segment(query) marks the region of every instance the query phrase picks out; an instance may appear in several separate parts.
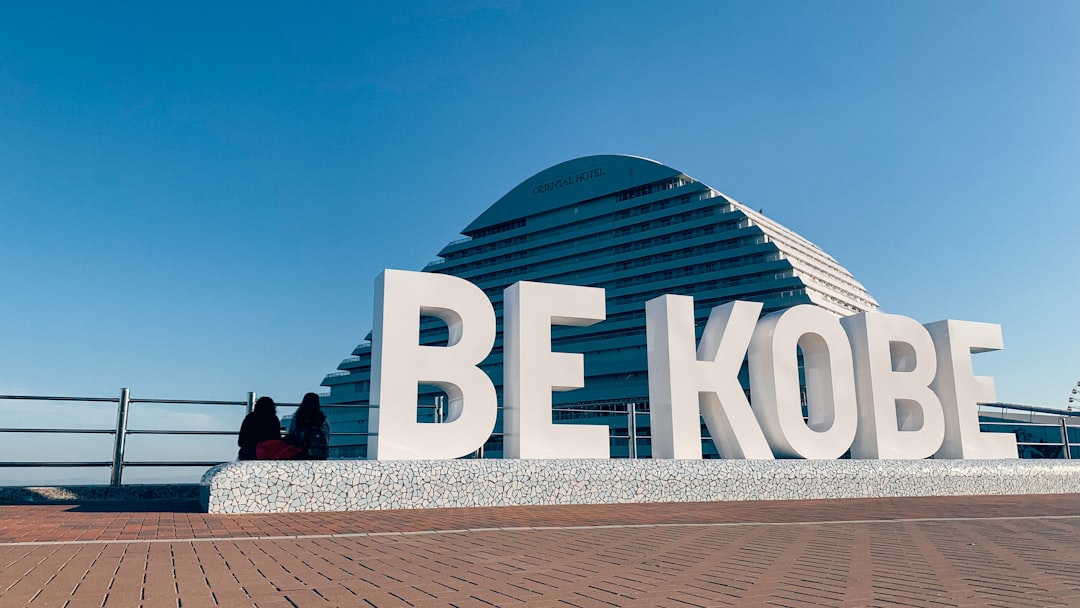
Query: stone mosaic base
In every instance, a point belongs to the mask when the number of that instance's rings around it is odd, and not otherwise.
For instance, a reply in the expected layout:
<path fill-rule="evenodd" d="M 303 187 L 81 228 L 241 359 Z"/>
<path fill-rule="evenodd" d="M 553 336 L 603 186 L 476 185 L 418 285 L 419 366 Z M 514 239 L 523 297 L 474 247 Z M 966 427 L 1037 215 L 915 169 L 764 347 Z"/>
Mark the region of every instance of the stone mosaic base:
<path fill-rule="evenodd" d="M 1080 493 L 1080 461 L 1054 460 L 921 460 L 917 461 L 849 460 L 821 461 L 813 460 L 495 460 L 231 462 L 211 468 L 202 478 L 200 491 L 203 506 L 209 513 L 247 513 L 411 509 L 447 507 L 765 500 L 831 498 L 1020 494 Z"/>

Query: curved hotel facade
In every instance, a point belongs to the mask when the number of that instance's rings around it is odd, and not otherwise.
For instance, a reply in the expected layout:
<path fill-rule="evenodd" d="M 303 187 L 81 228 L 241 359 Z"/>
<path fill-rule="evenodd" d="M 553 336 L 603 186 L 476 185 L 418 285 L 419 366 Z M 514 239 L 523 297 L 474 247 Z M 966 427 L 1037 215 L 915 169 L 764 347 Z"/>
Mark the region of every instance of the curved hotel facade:
<path fill-rule="evenodd" d="M 612 456 L 649 456 L 648 401 L 645 301 L 667 293 L 693 296 L 699 335 L 713 307 L 735 299 L 762 302 L 764 314 L 799 304 L 814 304 L 840 316 L 878 309 L 876 302 L 842 265 L 805 238 L 674 168 L 640 157 L 604 155 L 574 159 L 539 172 L 502 197 L 461 231 L 464 237 L 445 246 L 423 271 L 459 276 L 481 287 L 493 303 L 500 326 L 494 350 L 481 366 L 500 389 L 502 376 L 501 319 L 503 289 L 520 280 L 605 288 L 607 320 L 588 327 L 552 327 L 552 350 L 584 354 L 585 388 L 553 394 L 554 418 L 610 425 Z M 331 391 L 324 404 L 356 404 L 357 408 L 334 408 L 331 415 L 335 456 L 365 457 L 372 344 L 365 340 L 323 382 Z M 433 387 L 419 387 L 420 420 L 439 417 L 441 394 Z M 421 343 L 435 345 L 446 342 L 446 327 L 439 320 L 422 318 Z M 483 451 L 485 456 L 502 456 L 501 423 Z M 717 455 L 710 440 L 703 445 L 706 457 Z M 747 387 L 745 369 L 740 377 Z"/>

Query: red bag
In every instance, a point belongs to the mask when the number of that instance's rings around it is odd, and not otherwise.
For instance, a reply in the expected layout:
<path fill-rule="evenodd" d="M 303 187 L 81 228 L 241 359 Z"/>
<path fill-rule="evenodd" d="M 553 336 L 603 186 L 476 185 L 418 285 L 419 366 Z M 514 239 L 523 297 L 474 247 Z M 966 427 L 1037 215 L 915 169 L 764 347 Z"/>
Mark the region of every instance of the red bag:
<path fill-rule="evenodd" d="M 259 460 L 288 460 L 293 458 L 299 454 L 301 449 L 296 446 L 279 439 L 269 439 L 258 443 L 256 447 L 256 458 Z"/>

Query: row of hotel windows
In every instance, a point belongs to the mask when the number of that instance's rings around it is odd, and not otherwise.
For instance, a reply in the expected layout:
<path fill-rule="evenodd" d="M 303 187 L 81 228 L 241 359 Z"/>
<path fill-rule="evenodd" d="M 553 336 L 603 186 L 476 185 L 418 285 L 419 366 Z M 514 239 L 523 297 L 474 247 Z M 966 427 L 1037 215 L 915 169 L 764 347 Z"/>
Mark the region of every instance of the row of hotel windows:
<path fill-rule="evenodd" d="M 447 260 L 452 260 L 470 256 L 527 242 L 529 239 L 529 235 L 521 235 L 515 237 L 464 249 L 460 251 L 445 254 L 441 255 Z"/>
<path fill-rule="evenodd" d="M 833 304 L 851 312 L 850 314 L 856 314 L 864 311 L 864 310 L 848 302 L 842 300 L 819 289 L 809 287 L 809 290 L 814 293 L 819 295 L 819 297 L 824 299 Z M 867 308 L 871 308 L 868 305 Z"/>
<path fill-rule="evenodd" d="M 691 199 L 688 194 L 678 198 L 671 198 L 620 210 L 614 214 L 614 219 L 618 220 L 663 210 L 673 205 L 681 205 L 689 203 Z"/>
<path fill-rule="evenodd" d="M 467 271 L 472 269 L 485 267 L 508 262 L 528 257 L 531 253 L 531 250 L 525 249 L 494 257 L 493 257 L 454 266 L 456 271 Z"/>
<path fill-rule="evenodd" d="M 615 281 L 614 288 L 623 288 L 665 280 L 705 274 L 716 270 L 715 262 L 701 264 L 630 277 Z M 724 288 L 768 279 L 779 280 L 794 277 L 794 272 L 789 270 L 779 272 L 771 271 L 724 278 L 694 284 L 699 290 L 709 290 L 717 288 Z"/>
<path fill-rule="evenodd" d="M 457 259 L 517 244 L 531 238 L 535 239 L 544 238 L 563 233 L 579 232 L 593 225 L 605 224 L 612 222 L 612 214 L 568 224 L 563 224 L 547 230 L 540 230 L 529 234 L 465 249 L 443 256 L 447 259 Z M 688 195 L 654 202 L 618 211 L 614 219 L 621 219 L 665 209 L 671 205 L 683 205 L 693 201 L 713 198 L 710 191 L 708 196 L 703 196 L 693 199 Z M 474 232 L 468 235 L 474 239 L 526 226 L 526 218 L 520 218 Z M 582 204 L 594 203 L 605 199 L 595 199 Z M 680 181 L 679 186 L 692 182 Z M 722 207 L 721 212 L 730 210 Z"/>
<path fill-rule="evenodd" d="M 684 177 L 663 180 L 619 192 L 615 194 L 615 200 L 619 202 L 663 191 L 677 188 L 692 182 L 692 181 Z"/>
<path fill-rule="evenodd" d="M 616 262 L 614 266 L 616 271 L 622 271 L 669 262 L 675 260 L 698 257 L 719 251 L 734 248 L 724 242 L 714 241 L 703 245 L 655 254 Z M 724 260 L 712 260 L 716 265 L 714 269 L 718 270 L 782 259 L 780 252 L 773 252 L 768 255 L 760 253 L 736 257 Z"/>
<path fill-rule="evenodd" d="M 808 268 L 832 279 L 836 282 L 856 291 L 856 293 L 849 293 L 855 300 L 866 300 L 863 296 L 856 295 L 857 292 L 862 290 L 862 286 L 855 282 L 853 277 L 848 273 L 838 274 L 843 270 L 836 261 L 811 243 L 789 231 L 782 234 L 773 234 L 774 240 L 784 245 L 800 255 L 791 259 L 797 261 Z"/>
<path fill-rule="evenodd" d="M 655 258 L 650 262 L 635 264 L 635 260 L 615 263 L 618 270 L 625 270 L 635 267 L 659 263 L 665 260 L 657 259 L 668 256 L 672 259 L 705 255 L 727 250 L 731 250 L 763 243 L 765 238 L 761 234 L 712 242 L 680 250 L 677 257 L 674 252 L 667 252 L 648 257 Z M 638 249 L 713 234 L 716 224 L 691 230 L 634 242 L 634 249 Z M 537 271 L 543 264 L 533 264 L 480 275 L 469 279 L 475 283 L 480 284 L 521 275 L 531 269 Z M 585 277 L 594 277 L 598 271 L 606 273 L 606 269 L 600 267 L 578 268 L 568 272 L 544 276 L 543 281 L 573 283 L 577 279 Z M 756 263 L 765 260 L 764 254 L 753 254 L 758 257 L 743 256 L 726 260 L 714 261 L 716 270 L 734 267 L 744 263 Z M 591 255 L 578 255 L 570 254 L 578 264 L 591 257 L 607 257 L 612 254 L 603 251 L 599 251 Z M 615 247 L 611 252 L 615 255 L 624 252 Z M 774 254 L 770 259 L 780 259 L 779 255 Z M 556 260 L 556 264 L 562 265 L 560 261 Z M 499 291 L 497 286 L 492 290 Z"/>
<path fill-rule="evenodd" d="M 604 247 L 603 241 L 626 236 L 618 231 L 607 231 L 536 248 L 530 251 L 534 259 L 546 254 L 548 250 L 555 251 L 560 257 L 566 257 L 568 249 L 578 247 L 584 249 L 592 247 L 592 252 L 581 252 L 572 254 L 576 262 L 587 259 L 624 254 L 633 251 L 693 238 L 736 230 L 742 227 L 741 223 L 737 220 L 722 222 L 692 230 L 678 232 L 616 245 L 610 248 L 596 249 L 596 247 Z"/>
<path fill-rule="evenodd" d="M 738 228 L 737 222 L 723 222 L 656 236 L 637 240 L 613 246 L 610 250 L 613 254 L 618 255 L 632 251 L 650 248 L 684 240 L 714 235 L 718 232 L 724 232 L 734 230 Z M 559 245 L 559 249 L 565 249 L 576 244 L 594 244 L 598 241 L 602 241 L 625 236 L 625 234 L 616 234 L 616 231 L 607 231 L 609 232 L 592 235 L 586 238 L 567 241 Z M 720 249 L 731 248 L 721 246 Z"/>
<path fill-rule="evenodd" d="M 783 255 L 779 251 L 766 254 L 761 253 L 714 261 L 678 269 L 621 279 L 615 282 L 615 287 L 619 288 L 646 283 L 656 280 L 669 280 L 676 277 L 692 276 L 724 269 L 782 259 Z M 691 248 L 616 262 L 615 269 L 621 271 L 658 264 L 677 259 L 700 256 L 719 251 L 736 248 L 758 242 L 758 236 L 738 241 L 714 242 Z M 826 283 L 811 273 L 799 273 L 802 278 L 821 285 L 824 289 L 816 289 L 814 293 L 821 293 L 823 297 L 848 310 L 856 312 L 861 310 L 849 302 L 827 295 L 829 290 L 835 290 L 868 308 L 873 307 L 871 303 L 859 295 Z M 477 283 L 510 278 L 530 271 L 529 265 L 482 275 L 474 279 Z M 546 280 L 569 282 L 585 277 L 595 277 L 598 267 L 589 269 L 578 269 L 572 272 L 547 277 Z M 724 279 L 718 285 L 715 281 L 705 284 L 707 289 L 737 285 L 740 281 L 733 279 Z M 791 271 L 774 275 L 778 279 L 794 276 Z M 502 290 L 498 287 L 487 289 L 489 296 Z M 793 264 L 806 261 L 792 259 Z M 755 275 L 758 281 L 765 275 Z"/>
<path fill-rule="evenodd" d="M 830 256 L 815 244 L 787 228 L 761 217 L 759 223 L 765 232 L 773 236 L 774 240 L 783 243 L 792 249 L 803 254 L 807 260 L 812 260 L 830 267 L 840 267 L 835 259 Z M 833 275 L 829 275 L 840 280 L 846 279 Z M 852 277 L 848 275 L 846 280 L 851 281 Z"/>
<path fill-rule="evenodd" d="M 526 223 L 526 218 L 520 218 L 501 223 L 491 227 L 485 228 L 472 232 L 466 235 L 474 239 L 477 239 L 519 228 L 525 227 Z"/>
<path fill-rule="evenodd" d="M 550 228 L 539 230 L 531 234 L 534 240 L 548 240 L 561 235 L 569 235 L 576 237 L 598 226 L 607 226 L 627 218 L 657 212 L 673 205 L 686 205 L 714 198 L 708 190 L 697 194 L 697 196 L 685 195 L 678 197 L 641 205 L 628 209 L 611 212 L 574 221 L 563 220 Z M 707 208 L 714 209 L 718 208 L 721 213 L 725 212 L 726 207 L 722 205 L 709 204 Z M 567 210 L 564 209 L 553 213 L 557 215 Z"/>
<path fill-rule="evenodd" d="M 811 283 L 819 289 L 815 290 L 826 294 L 830 292 L 837 294 L 841 294 L 847 297 L 851 300 L 859 303 L 868 308 L 872 307 L 871 303 L 864 297 L 841 288 L 837 285 L 827 282 L 814 274 L 809 272 L 801 272 L 800 277 L 806 282 Z M 849 303 L 836 300 L 837 303 L 841 303 L 846 308 L 857 310 Z M 831 299 L 835 299 L 830 296 L 826 296 Z"/>
<path fill-rule="evenodd" d="M 871 302 L 850 275 L 842 276 L 802 259 L 791 257 L 793 266 L 798 270 L 807 270 L 803 273 L 829 288 L 842 293 L 854 300 L 870 306 Z M 823 275 L 832 279 L 831 285 L 819 277 Z"/>
<path fill-rule="evenodd" d="M 675 189 L 692 182 L 686 178 L 681 177 L 661 181 L 616 193 L 614 196 L 616 203 L 658 192 Z M 477 239 L 524 227 L 526 226 L 526 218 L 519 218 L 471 232 L 467 236 Z M 620 213 L 628 213 L 623 218 L 654 210 L 661 210 L 667 207 L 671 199 L 662 202 L 639 206 L 633 210 L 625 210 Z M 683 197 L 680 203 L 689 202 L 689 197 Z"/>
<path fill-rule="evenodd" d="M 675 224 L 682 223 L 708 217 L 712 217 L 715 213 L 715 207 L 708 207 L 656 219 L 627 226 L 610 231 L 610 235 L 616 238 L 630 234 L 648 231 L 656 228 L 660 228 Z"/>
<path fill-rule="evenodd" d="M 667 294 L 686 295 L 693 295 L 699 292 L 712 290 L 720 287 L 711 281 L 706 283 L 682 285 L 630 294 L 609 299 L 609 305 L 618 306 L 642 302 Z M 739 295 L 738 300 L 764 302 L 769 299 L 780 298 L 790 298 L 807 295 L 804 286 L 791 289 L 784 289 L 778 291 L 774 288 Z M 695 300 L 695 307 L 714 306 L 733 300 L 733 298 L 713 298 L 702 300 Z"/>
<path fill-rule="evenodd" d="M 541 255 L 544 249 L 554 249 L 564 255 L 576 245 L 591 244 L 608 239 L 622 237 L 631 226 L 566 241 L 546 247 L 509 253 L 496 258 L 472 262 L 456 267 L 455 270 L 466 270 L 521 259 L 527 256 L 535 257 Z M 627 243 L 614 247 L 609 251 L 616 255 L 643 248 L 667 244 L 671 242 L 712 235 L 716 233 L 736 230 L 745 224 L 742 220 L 723 222 L 690 230 L 673 233 Z M 712 215 L 712 208 L 678 215 L 671 218 L 678 223 Z M 506 275 L 504 271 L 476 276 L 469 280 L 476 282 L 483 282 Z M 715 243 L 713 248 L 702 252 L 726 250 L 735 247 L 731 244 Z M 582 254 L 573 254 L 576 261 L 582 260 Z M 606 251 L 598 251 L 594 257 L 605 255 Z M 649 225 L 649 222 L 635 226 Z M 440 268 L 441 273 L 447 271 Z M 702 211 L 702 216 L 696 215 Z"/>

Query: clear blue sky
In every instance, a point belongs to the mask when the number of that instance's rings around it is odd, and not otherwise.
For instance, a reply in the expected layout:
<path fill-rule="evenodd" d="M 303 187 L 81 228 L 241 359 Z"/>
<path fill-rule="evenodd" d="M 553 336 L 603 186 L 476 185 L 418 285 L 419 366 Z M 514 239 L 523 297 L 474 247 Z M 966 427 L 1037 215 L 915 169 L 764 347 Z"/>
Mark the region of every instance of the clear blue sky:
<path fill-rule="evenodd" d="M 976 356 L 976 372 L 996 377 L 999 400 L 1062 407 L 1080 375 L 1080 2 L 493 2 L 397 3 L 9 4 L 0 20 L 0 393 L 113 396 L 125 385 L 138 397 L 242 399 L 249 390 L 294 402 L 336 367 L 371 328 L 372 279 L 384 268 L 419 269 L 476 216 L 517 183 L 552 164 L 588 154 L 621 153 L 645 156 L 678 168 L 807 236 L 852 271 L 887 310 L 926 322 L 950 318 L 1001 323 L 1005 351 Z"/>

